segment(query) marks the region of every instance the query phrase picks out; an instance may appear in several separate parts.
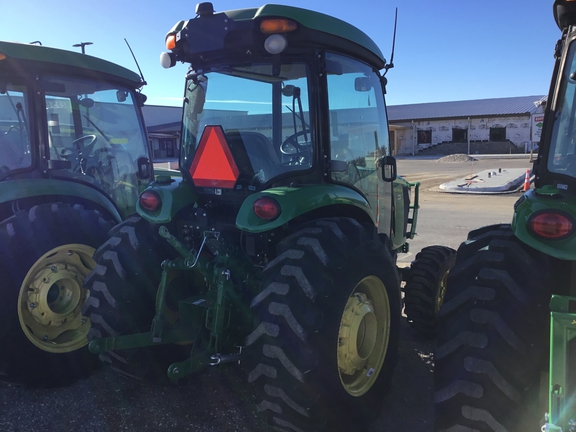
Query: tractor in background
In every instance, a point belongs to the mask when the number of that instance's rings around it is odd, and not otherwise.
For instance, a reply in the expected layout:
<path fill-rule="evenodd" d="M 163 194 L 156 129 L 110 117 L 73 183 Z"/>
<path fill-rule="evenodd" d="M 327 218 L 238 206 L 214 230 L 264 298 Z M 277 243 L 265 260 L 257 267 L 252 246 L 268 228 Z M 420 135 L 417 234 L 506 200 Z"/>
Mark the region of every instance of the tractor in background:
<path fill-rule="evenodd" d="M 556 0 L 553 5 L 554 18 L 562 34 L 554 49 L 555 64 L 546 106 L 542 137 L 537 158 L 534 162 L 535 187 L 526 192 L 515 202 L 512 223 L 483 227 L 470 232 L 467 240 L 458 249 L 456 262 L 448 277 L 446 294 L 439 316 L 437 347 L 435 354 L 435 430 L 514 431 L 542 430 L 572 432 L 576 426 L 576 137 L 576 3 L 568 0 Z"/>
<path fill-rule="evenodd" d="M 141 112 L 145 97 L 140 91 L 143 83 L 139 75 L 118 65 L 88 55 L 32 44 L 0 42 L 0 270 L 3 280 L 0 292 L 0 380 L 34 386 L 64 385 L 85 376 L 97 366 L 87 348 L 91 320 L 82 313 L 85 302 L 92 300 L 83 285 L 84 278 L 94 268 L 93 253 L 107 238 L 108 230 L 134 212 L 139 194 L 152 179 L 153 174 L 147 135 Z"/>

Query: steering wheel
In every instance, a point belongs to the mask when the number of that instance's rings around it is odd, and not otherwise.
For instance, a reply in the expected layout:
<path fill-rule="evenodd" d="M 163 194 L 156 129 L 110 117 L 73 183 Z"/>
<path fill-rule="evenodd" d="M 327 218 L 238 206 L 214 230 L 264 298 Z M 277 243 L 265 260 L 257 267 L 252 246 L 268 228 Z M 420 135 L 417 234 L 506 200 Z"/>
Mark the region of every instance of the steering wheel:
<path fill-rule="evenodd" d="M 311 140 L 311 129 L 304 129 L 287 137 L 282 143 L 280 147 L 280 151 L 284 154 L 288 155 L 292 155 L 303 152 L 311 145 L 311 141 L 307 141 L 304 143 L 299 143 L 297 139 L 301 136 L 309 135 Z"/>
<path fill-rule="evenodd" d="M 72 141 L 72 148 L 76 151 L 77 155 L 76 159 L 78 164 L 73 168 L 73 171 L 80 171 L 84 174 L 85 169 L 86 159 L 92 152 L 97 139 L 97 135 L 84 135 Z M 69 157 L 74 153 L 69 149 L 63 149 L 60 153 L 61 156 L 69 160 Z M 88 141 L 88 143 L 84 145 L 80 145 L 86 141 Z"/>
<path fill-rule="evenodd" d="M 97 140 L 96 135 L 85 135 L 75 139 L 72 143 L 72 145 L 80 155 L 87 156 L 91 153 L 93 147 Z M 89 141 L 86 145 L 79 145 L 85 141 Z M 84 154 L 84 150 L 88 150 L 86 155 Z"/>

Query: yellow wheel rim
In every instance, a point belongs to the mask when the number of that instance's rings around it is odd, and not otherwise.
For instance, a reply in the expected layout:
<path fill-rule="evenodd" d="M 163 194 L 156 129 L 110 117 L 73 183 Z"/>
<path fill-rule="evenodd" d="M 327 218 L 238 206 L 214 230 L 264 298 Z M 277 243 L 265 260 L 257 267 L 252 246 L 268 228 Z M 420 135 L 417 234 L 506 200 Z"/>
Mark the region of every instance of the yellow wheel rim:
<path fill-rule="evenodd" d="M 340 380 L 345 390 L 352 396 L 359 397 L 366 393 L 374 384 L 381 371 L 385 359 L 389 341 L 391 320 L 390 315 L 390 302 L 384 285 L 380 279 L 374 276 L 368 276 L 359 282 L 347 301 L 340 323 L 337 355 Z"/>
<path fill-rule="evenodd" d="M 21 327 L 26 336 L 31 342 L 42 350 L 54 353 L 63 353 L 77 350 L 88 343 L 87 334 L 90 328 L 90 320 L 82 315 L 82 308 L 90 293 L 83 286 L 84 279 L 96 265 L 92 257 L 95 251 L 92 247 L 80 244 L 68 244 L 52 249 L 35 262 L 28 272 L 21 286 L 18 301 L 18 314 Z"/>
<path fill-rule="evenodd" d="M 435 311 L 437 314 L 440 310 L 443 304 L 446 293 L 447 287 L 447 281 L 450 270 L 447 270 L 444 274 L 440 282 L 436 296 L 435 301 Z"/>

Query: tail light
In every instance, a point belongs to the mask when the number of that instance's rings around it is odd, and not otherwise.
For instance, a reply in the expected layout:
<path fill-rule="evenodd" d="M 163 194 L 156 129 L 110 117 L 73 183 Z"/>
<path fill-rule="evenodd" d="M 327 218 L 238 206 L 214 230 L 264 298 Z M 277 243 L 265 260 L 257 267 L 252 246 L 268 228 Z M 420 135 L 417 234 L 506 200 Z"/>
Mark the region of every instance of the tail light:
<path fill-rule="evenodd" d="M 528 222 L 528 225 L 533 233 L 534 234 L 540 237 L 551 240 L 558 240 L 563 239 L 573 234 L 574 230 L 573 217 L 566 213 L 544 211 L 542 212 L 538 212 L 531 216 Z"/>
<path fill-rule="evenodd" d="M 256 200 L 253 204 L 253 210 L 256 215 L 261 219 L 267 221 L 272 221 L 278 218 L 281 212 L 280 204 L 274 199 L 270 197 L 261 197 Z"/>
<path fill-rule="evenodd" d="M 159 195 L 154 191 L 148 190 L 143 192 L 140 196 L 140 206 L 144 209 L 148 211 L 154 211 L 160 208 L 161 204 L 161 199 Z"/>

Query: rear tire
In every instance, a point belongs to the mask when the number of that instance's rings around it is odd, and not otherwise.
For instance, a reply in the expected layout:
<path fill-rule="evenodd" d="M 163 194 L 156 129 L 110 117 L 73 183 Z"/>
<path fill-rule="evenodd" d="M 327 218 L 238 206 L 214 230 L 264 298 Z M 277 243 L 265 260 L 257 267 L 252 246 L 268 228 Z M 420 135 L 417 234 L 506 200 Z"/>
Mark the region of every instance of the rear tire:
<path fill-rule="evenodd" d="M 405 312 L 409 324 L 414 330 L 423 335 L 432 337 L 436 335 L 437 327 L 437 315 L 443 302 L 446 292 L 446 283 L 448 275 L 456 260 L 456 250 L 443 246 L 430 246 L 422 249 L 417 255 L 411 266 L 404 289 L 405 296 L 404 298 Z"/>
<path fill-rule="evenodd" d="M 263 290 L 253 298 L 251 307 L 256 317 L 255 330 L 246 338 L 246 354 L 249 373 L 248 381 L 256 384 L 260 394 L 258 406 L 276 431 L 365 431 L 380 413 L 397 357 L 400 311 L 399 279 L 390 255 L 376 235 L 352 219 L 335 218 L 317 221 L 305 226 L 279 243 L 276 258 L 263 269 Z"/>
<path fill-rule="evenodd" d="M 97 211 L 84 209 L 81 205 L 72 206 L 60 203 L 37 205 L 26 211 L 21 211 L 0 223 L 0 270 L 3 280 L 0 297 L 0 378 L 5 381 L 36 387 L 49 387 L 66 385 L 89 375 L 98 365 L 86 347 L 90 322 L 82 314 L 82 307 L 88 295 L 83 285 L 84 278 L 95 265 L 92 256 L 95 250 L 107 237 L 107 231 L 113 226 L 113 222 L 105 221 Z"/>
<path fill-rule="evenodd" d="M 546 368 L 548 351 L 549 294 L 545 280 L 548 270 L 547 257 L 522 243 L 514 237 L 508 225 L 486 227 L 471 233 L 467 242 L 463 243 L 458 251 L 457 261 L 448 278 L 448 288 L 443 306 L 440 311 L 435 362 L 435 431 L 465 430 L 470 431 L 523 431 L 537 429 L 546 407 L 538 407 L 540 372 Z"/>
<path fill-rule="evenodd" d="M 108 240 L 96 252 L 94 256 L 97 266 L 88 276 L 85 283 L 92 295 L 86 303 L 84 313 L 93 321 L 89 339 L 149 332 L 155 313 L 155 300 L 162 273 L 161 262 L 174 256 L 175 252 L 166 241 L 160 238 L 157 232 L 157 226 L 151 224 L 137 215 L 134 215 L 110 231 Z M 159 382 L 167 381 L 167 368 L 173 360 L 174 344 L 154 346 L 105 352 L 99 354 L 99 359 L 115 371 L 127 377 L 150 382 Z M 176 350 L 181 353 L 181 347 Z"/>

